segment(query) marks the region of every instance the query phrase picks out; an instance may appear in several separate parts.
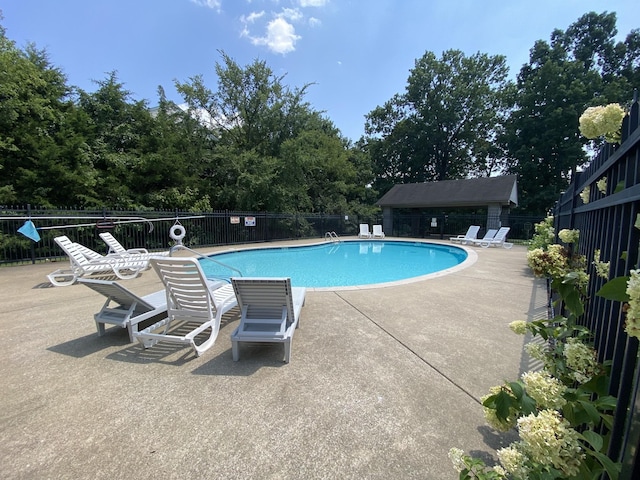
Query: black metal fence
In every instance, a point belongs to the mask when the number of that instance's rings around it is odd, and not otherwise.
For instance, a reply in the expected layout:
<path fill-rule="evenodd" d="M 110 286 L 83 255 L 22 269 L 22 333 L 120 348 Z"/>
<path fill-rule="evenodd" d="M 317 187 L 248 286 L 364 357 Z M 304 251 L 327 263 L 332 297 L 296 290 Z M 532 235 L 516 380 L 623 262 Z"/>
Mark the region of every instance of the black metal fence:
<path fill-rule="evenodd" d="M 393 213 L 393 232 L 389 232 L 395 236 L 421 238 L 436 238 L 443 239 L 460 234 L 464 234 L 470 225 L 481 225 L 479 236 L 483 236 L 486 230 L 484 225 L 498 225 L 510 227 L 508 238 L 512 240 L 528 241 L 533 237 L 535 224 L 543 220 L 543 216 L 515 215 L 504 213 L 498 218 L 493 218 L 483 214 L 463 214 L 431 213 L 426 211 L 411 214 Z"/>
<path fill-rule="evenodd" d="M 28 263 L 61 257 L 63 253 L 53 240 L 56 236 L 65 235 L 74 241 L 100 252 L 106 251 L 106 246 L 97 235 L 102 231 L 109 231 L 127 248 L 145 247 L 150 250 L 166 250 L 173 244 L 168 232 L 177 222 L 186 229 L 185 245 L 192 247 L 201 247 L 252 243 L 304 238 L 323 237 L 325 233 L 335 231 L 339 236 L 355 235 L 358 231 L 358 222 L 341 215 L 284 214 L 222 211 L 197 213 L 174 211 L 158 211 L 62 210 L 7 207 L 0 209 L 0 264 L 14 263 Z M 36 226 L 42 240 L 35 242 L 16 232 L 29 218 Z"/>
<path fill-rule="evenodd" d="M 611 360 L 613 365 L 610 393 L 618 398 L 618 404 L 615 414 L 611 442 L 608 453 L 611 460 L 623 462 L 622 479 L 640 478 L 640 463 L 638 457 L 638 448 L 640 444 L 640 398 L 638 394 L 640 382 L 640 370 L 638 362 L 638 340 L 624 333 L 625 315 L 619 302 L 611 302 L 595 295 L 606 280 L 597 277 L 592 262 L 595 250 L 601 250 L 601 261 L 611 261 L 610 278 L 628 275 L 630 270 L 638 268 L 640 231 L 636 223 L 640 209 L 640 129 L 638 125 L 640 117 L 640 108 L 636 94 L 629 116 L 625 118 L 622 128 L 622 140 L 620 145 L 605 145 L 587 169 L 575 175 L 573 182 L 560 199 L 554 211 L 556 233 L 564 228 L 580 230 L 579 253 L 585 255 L 588 261 L 591 281 L 589 287 L 587 308 L 580 322 L 595 334 L 595 345 L 601 360 Z"/>
<path fill-rule="evenodd" d="M 53 240 L 56 236 L 65 235 L 73 240 L 97 251 L 106 253 L 106 246 L 97 235 L 102 231 L 109 231 L 127 248 L 143 247 L 152 250 L 167 250 L 172 243 L 169 234 L 171 227 L 178 221 L 188 233 L 182 243 L 193 248 L 307 238 L 323 238 L 327 232 L 334 232 L 341 236 L 358 235 L 359 223 L 382 224 L 382 215 L 358 218 L 341 215 L 292 214 L 219 211 L 210 212 L 150 211 L 79 210 L 69 209 L 41 209 L 28 207 L 0 207 L 0 264 L 16 264 L 50 260 L 65 256 Z M 393 232 L 384 232 L 391 236 L 422 238 L 446 238 L 465 232 L 470 225 L 486 225 L 487 215 L 454 215 L 422 213 L 395 216 Z M 505 214 L 500 219 L 501 224 L 512 227 L 508 239 L 529 240 L 533 234 L 533 226 L 542 217 L 512 216 Z M 29 219 L 34 222 L 41 237 L 40 241 L 35 243 L 16 231 Z"/>

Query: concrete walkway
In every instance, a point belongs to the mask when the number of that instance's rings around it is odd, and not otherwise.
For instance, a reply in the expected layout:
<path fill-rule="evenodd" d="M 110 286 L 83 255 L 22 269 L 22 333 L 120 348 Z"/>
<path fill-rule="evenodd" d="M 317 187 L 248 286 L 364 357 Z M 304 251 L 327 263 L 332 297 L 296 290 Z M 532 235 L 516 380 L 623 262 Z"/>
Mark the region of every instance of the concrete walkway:
<path fill-rule="evenodd" d="M 514 438 L 501 436 L 485 425 L 479 400 L 491 386 L 515 379 L 528 367 L 523 357 L 523 337 L 512 334 L 507 325 L 515 319 L 545 318 L 545 284 L 533 278 L 526 264 L 526 248 L 517 246 L 509 250 L 473 248 L 478 260 L 466 269 L 407 285 L 339 291 L 309 291 L 293 343 L 291 364 L 282 364 L 282 345 L 243 347 L 240 362 L 232 362 L 229 335 L 239 320 L 236 312 L 224 317 L 217 343 L 201 357 L 195 357 L 190 349 L 162 344 L 147 350 L 129 342 L 126 330 L 113 328 L 98 338 L 92 316 L 103 304 L 103 297 L 83 286 L 51 287 L 45 278 L 59 263 L 0 268 L 0 373 L 3 385 L 0 401 L 1 478 L 174 479 L 457 479 L 446 453 L 453 446 L 486 458 Z M 162 288 L 152 270 L 124 285 L 141 296 Z"/>

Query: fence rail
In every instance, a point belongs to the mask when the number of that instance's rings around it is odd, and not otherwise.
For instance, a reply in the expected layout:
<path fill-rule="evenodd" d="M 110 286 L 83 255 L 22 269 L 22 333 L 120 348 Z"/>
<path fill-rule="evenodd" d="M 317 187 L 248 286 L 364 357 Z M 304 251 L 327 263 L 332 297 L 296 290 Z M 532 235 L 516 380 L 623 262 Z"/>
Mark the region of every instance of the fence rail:
<path fill-rule="evenodd" d="M 110 231 L 127 248 L 143 247 L 153 251 L 166 250 L 171 244 L 169 230 L 178 221 L 188 233 L 182 243 L 193 248 L 307 238 L 323 238 L 327 232 L 334 232 L 339 236 L 358 235 L 359 223 L 382 224 L 382 217 L 352 218 L 340 215 L 291 214 L 219 211 L 207 212 L 82 210 L 62 209 L 43 209 L 27 207 L 0 207 L 0 264 L 12 264 L 31 263 L 63 257 L 63 253 L 53 240 L 55 236 L 66 235 L 73 240 L 102 253 L 106 247 L 97 234 L 101 231 Z M 410 215 L 395 215 L 393 232 L 385 232 L 389 236 L 428 238 L 445 238 L 465 232 L 470 224 L 484 225 L 487 220 L 486 215 L 456 215 L 419 213 Z M 533 234 L 533 225 L 540 221 L 541 217 L 503 215 L 499 220 L 503 224 L 511 227 L 509 239 L 529 240 Z M 28 219 L 32 220 L 38 229 L 41 239 L 37 244 L 16 232 Z"/>
<path fill-rule="evenodd" d="M 590 281 L 588 293 L 589 303 L 580 323 L 594 332 L 595 345 L 601 361 L 612 360 L 612 374 L 610 393 L 618 398 L 608 454 L 612 460 L 623 462 L 622 479 L 640 478 L 640 465 L 638 454 L 640 443 L 640 367 L 638 363 L 638 340 L 624 333 L 625 315 L 619 302 L 611 302 L 595 295 L 606 280 L 597 277 L 592 262 L 595 250 L 600 250 L 600 261 L 611 262 L 609 278 L 629 275 L 629 270 L 638 268 L 640 236 L 640 230 L 634 226 L 640 210 L 640 106 L 636 95 L 629 114 L 622 124 L 622 139 L 620 145 L 605 145 L 585 170 L 575 175 L 571 185 L 558 201 L 554 213 L 556 232 L 564 228 L 580 230 L 579 253 L 585 255 L 589 266 Z"/>

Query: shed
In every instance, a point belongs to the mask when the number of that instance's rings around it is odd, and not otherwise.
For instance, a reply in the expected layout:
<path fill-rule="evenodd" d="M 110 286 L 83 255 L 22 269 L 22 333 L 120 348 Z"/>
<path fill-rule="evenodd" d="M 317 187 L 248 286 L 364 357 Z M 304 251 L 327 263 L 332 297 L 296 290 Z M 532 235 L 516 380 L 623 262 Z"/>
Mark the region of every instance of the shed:
<path fill-rule="evenodd" d="M 497 177 L 489 177 L 421 183 L 401 184 L 394 185 L 387 193 L 375 203 L 383 209 L 383 230 L 392 232 L 392 209 L 409 208 L 419 209 L 436 208 L 456 208 L 479 207 L 487 208 L 487 228 L 498 228 L 503 208 L 507 209 L 518 204 L 517 193 L 517 175 L 509 175 Z"/>

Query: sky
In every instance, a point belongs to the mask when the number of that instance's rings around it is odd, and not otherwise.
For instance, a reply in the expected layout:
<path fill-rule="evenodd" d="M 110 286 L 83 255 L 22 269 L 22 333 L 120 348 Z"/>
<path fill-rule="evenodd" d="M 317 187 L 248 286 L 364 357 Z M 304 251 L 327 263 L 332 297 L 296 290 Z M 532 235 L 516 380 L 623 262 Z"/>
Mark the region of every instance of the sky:
<path fill-rule="evenodd" d="M 429 51 L 439 58 L 445 50 L 457 49 L 469 54 L 505 55 L 513 79 L 527 59 L 536 40 L 548 41 L 554 29 L 564 30 L 586 12 L 616 12 L 619 41 L 640 25 L 640 2 L 636 0 L 121 0 L 0 0 L 1 23 L 8 37 L 21 49 L 31 42 L 48 53 L 50 62 L 66 74 L 68 84 L 93 93 L 97 88 L 96 81 L 105 80 L 113 70 L 135 100 L 146 100 L 151 108 L 158 103 L 158 86 L 163 88 L 169 100 L 184 102 L 173 86 L 201 74 L 210 90 L 217 90 L 216 63 L 222 63 L 221 50 L 243 68 L 258 60 L 262 61 L 292 89 L 309 85 L 305 98 L 314 110 L 320 111 L 340 129 L 342 135 L 354 141 L 364 135 L 365 115 L 405 90 L 409 73 L 416 61 Z"/>

